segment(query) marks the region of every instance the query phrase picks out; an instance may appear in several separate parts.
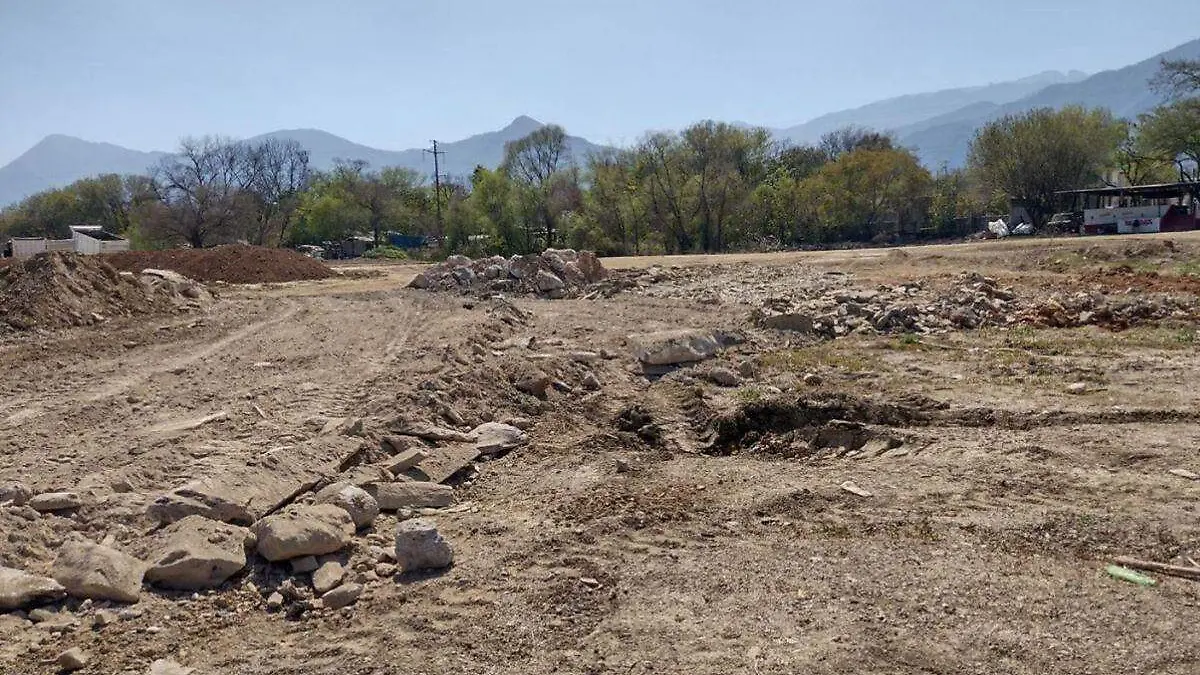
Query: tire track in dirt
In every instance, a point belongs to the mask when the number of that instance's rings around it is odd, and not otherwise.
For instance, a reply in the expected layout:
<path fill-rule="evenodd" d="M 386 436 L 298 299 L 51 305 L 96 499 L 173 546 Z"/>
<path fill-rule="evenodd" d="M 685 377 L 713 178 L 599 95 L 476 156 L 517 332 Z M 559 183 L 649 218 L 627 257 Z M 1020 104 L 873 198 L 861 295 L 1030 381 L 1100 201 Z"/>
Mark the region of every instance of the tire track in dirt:
<path fill-rule="evenodd" d="M 187 355 L 166 360 L 151 368 L 141 370 L 110 381 L 104 386 L 64 398 L 43 395 L 39 402 L 20 402 L 8 408 L 24 405 L 23 409 L 9 415 L 0 425 L 0 429 L 10 428 L 76 402 L 92 404 L 117 395 L 162 373 L 185 367 L 218 354 L 230 346 L 259 332 L 293 318 L 301 311 L 296 303 L 285 300 L 284 310 L 268 318 L 247 325 Z M 51 399 L 55 400 L 55 404 L 46 404 Z"/>

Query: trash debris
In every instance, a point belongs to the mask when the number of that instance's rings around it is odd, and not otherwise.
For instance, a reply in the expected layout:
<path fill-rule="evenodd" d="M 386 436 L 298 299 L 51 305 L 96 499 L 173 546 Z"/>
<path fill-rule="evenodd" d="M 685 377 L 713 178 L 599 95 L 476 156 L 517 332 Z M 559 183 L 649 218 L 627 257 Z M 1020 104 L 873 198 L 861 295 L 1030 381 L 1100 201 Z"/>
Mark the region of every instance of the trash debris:
<path fill-rule="evenodd" d="M 1143 586 L 1152 586 L 1157 584 L 1156 580 L 1123 566 L 1115 565 L 1110 565 L 1105 568 L 1106 573 L 1114 578 Z"/>

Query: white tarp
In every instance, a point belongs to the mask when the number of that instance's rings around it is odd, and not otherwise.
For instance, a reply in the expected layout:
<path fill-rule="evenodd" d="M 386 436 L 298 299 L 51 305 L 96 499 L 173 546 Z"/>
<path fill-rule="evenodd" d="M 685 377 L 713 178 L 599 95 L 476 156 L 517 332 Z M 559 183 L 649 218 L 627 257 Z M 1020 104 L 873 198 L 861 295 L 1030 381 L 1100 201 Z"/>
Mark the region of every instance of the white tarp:
<path fill-rule="evenodd" d="M 1002 218 L 997 220 L 988 222 L 988 230 L 1000 238 L 1007 237 L 1010 233 L 1006 223 Z"/>

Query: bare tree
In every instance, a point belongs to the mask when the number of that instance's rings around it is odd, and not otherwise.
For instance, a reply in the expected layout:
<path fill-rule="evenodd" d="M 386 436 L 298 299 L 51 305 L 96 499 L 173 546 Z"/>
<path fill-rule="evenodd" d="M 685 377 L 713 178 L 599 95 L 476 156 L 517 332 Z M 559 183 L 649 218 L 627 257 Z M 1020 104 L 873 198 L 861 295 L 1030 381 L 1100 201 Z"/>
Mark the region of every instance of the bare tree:
<path fill-rule="evenodd" d="M 574 194 L 565 170 L 572 165 L 565 130 L 558 125 L 547 125 L 518 140 L 505 143 L 505 154 L 501 169 L 509 178 L 522 185 L 521 200 L 527 213 L 527 239 L 533 239 L 528 225 L 537 223 L 544 234 L 546 247 L 554 247 L 558 220 L 562 212 L 562 205 L 571 201 L 562 198 L 567 194 Z M 527 241 L 527 245 L 532 249 L 533 241 Z"/>
<path fill-rule="evenodd" d="M 1159 73 L 1150 81 L 1154 90 L 1173 99 L 1179 99 L 1188 97 L 1200 91 L 1200 59 L 1192 60 L 1181 59 L 1175 60 L 1163 59 Z"/>
<path fill-rule="evenodd" d="M 818 147 L 823 151 L 829 162 L 858 149 L 875 150 L 888 150 L 895 149 L 896 145 L 895 141 L 890 134 L 880 132 L 857 126 L 846 126 L 823 135 Z"/>
<path fill-rule="evenodd" d="M 163 159 L 153 171 L 156 194 L 164 206 L 156 223 L 164 234 L 182 239 L 193 247 L 200 248 L 217 240 L 230 239 L 235 230 L 240 213 L 238 196 L 257 180 L 261 165 L 251 160 L 249 146 L 224 138 L 207 136 L 199 139 L 185 138 L 181 143 L 178 154 Z"/>
<path fill-rule="evenodd" d="M 249 241 L 259 245 L 282 244 L 299 204 L 302 193 L 307 187 L 311 176 L 308 153 L 298 142 L 291 140 L 267 139 L 261 143 L 245 148 L 247 161 L 253 165 L 250 170 L 251 178 L 246 195 L 253 210 L 253 220 L 247 233 Z"/>

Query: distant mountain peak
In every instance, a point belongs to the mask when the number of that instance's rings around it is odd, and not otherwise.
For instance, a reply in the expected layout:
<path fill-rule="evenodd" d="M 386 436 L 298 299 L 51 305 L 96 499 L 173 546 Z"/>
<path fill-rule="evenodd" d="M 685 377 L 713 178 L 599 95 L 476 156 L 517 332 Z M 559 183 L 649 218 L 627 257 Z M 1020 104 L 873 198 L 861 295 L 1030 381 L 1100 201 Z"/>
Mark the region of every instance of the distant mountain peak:
<path fill-rule="evenodd" d="M 539 121 L 527 115 L 521 115 L 517 117 L 504 128 L 501 133 L 508 134 L 518 134 L 523 136 L 539 129 L 545 125 Z"/>

